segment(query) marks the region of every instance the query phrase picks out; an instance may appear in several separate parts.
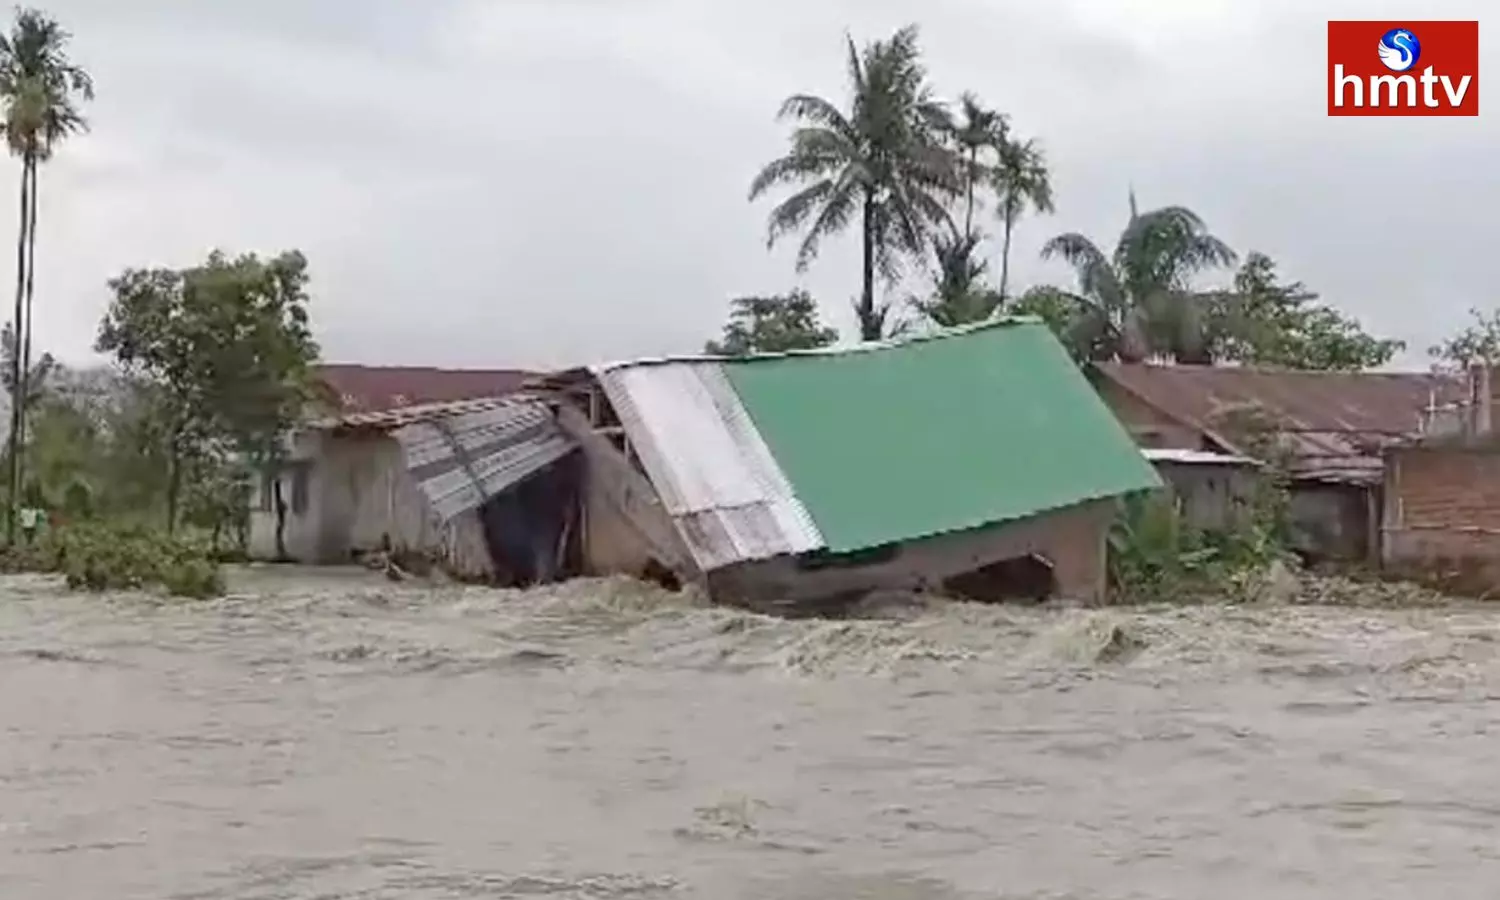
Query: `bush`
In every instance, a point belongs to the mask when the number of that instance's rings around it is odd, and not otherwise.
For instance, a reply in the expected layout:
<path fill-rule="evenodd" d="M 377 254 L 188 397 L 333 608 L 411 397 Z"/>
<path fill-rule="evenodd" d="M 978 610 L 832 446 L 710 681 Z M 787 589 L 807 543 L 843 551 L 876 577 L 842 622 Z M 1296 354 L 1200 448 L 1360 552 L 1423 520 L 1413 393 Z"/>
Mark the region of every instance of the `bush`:
<path fill-rule="evenodd" d="M 1138 495 L 1126 499 L 1109 537 L 1109 577 L 1114 598 L 1125 603 L 1200 599 L 1207 596 L 1236 598 L 1251 577 L 1276 562 L 1290 559 L 1279 538 L 1274 521 L 1257 506 L 1249 520 L 1230 532 L 1198 530 L 1185 522 L 1177 502 L 1169 495 Z"/>
<path fill-rule="evenodd" d="M 49 557 L 44 551 L 38 558 L 39 570 L 63 572 L 70 588 L 95 591 L 130 590 L 160 587 L 175 596 L 204 598 L 222 595 L 225 588 L 222 573 L 208 546 L 191 540 L 169 537 L 159 532 L 139 527 L 86 524 L 70 527 L 60 533 L 50 557 L 51 567 L 44 567 Z M 28 548 L 13 548 L 12 553 Z"/>

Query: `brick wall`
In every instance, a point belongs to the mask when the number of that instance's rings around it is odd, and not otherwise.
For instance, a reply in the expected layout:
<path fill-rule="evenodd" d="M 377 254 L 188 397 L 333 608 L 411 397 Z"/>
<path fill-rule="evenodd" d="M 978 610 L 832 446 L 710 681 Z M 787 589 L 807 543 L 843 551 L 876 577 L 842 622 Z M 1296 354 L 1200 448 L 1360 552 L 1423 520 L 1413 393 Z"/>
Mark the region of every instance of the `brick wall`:
<path fill-rule="evenodd" d="M 1402 448 L 1388 453 L 1385 468 L 1385 499 L 1382 520 L 1382 561 L 1393 568 L 1447 566 L 1460 563 L 1500 574 L 1500 448 L 1482 447 L 1442 448 Z"/>

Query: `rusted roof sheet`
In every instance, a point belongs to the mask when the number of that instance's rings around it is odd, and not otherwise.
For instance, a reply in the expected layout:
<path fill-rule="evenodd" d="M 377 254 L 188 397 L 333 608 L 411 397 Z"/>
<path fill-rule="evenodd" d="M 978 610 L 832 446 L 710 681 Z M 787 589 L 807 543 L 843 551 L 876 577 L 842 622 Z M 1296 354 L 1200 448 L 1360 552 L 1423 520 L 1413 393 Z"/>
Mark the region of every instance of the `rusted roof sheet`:
<path fill-rule="evenodd" d="M 541 470 L 573 450 L 576 444 L 559 429 L 550 410 L 544 404 L 520 400 L 510 400 L 486 405 L 472 405 L 444 415 L 430 416 L 392 431 L 392 435 L 403 447 L 408 470 L 439 517 L 445 521 L 481 505 L 484 501 Z"/>
<path fill-rule="evenodd" d="M 531 399 L 523 397 L 482 397 L 467 400 L 427 403 L 386 410 L 348 413 L 311 421 L 306 427 L 317 430 L 362 431 L 386 432 L 417 422 L 440 417 L 449 417 L 473 411 L 491 409 L 508 404 L 514 399 Z"/>
<path fill-rule="evenodd" d="M 1422 429 L 1424 412 L 1431 404 L 1451 402 L 1462 395 L 1462 385 L 1452 378 L 1426 373 L 1319 372 L 1235 367 L 1101 363 L 1096 369 L 1121 387 L 1170 416 L 1202 430 L 1235 450 L 1218 432 L 1224 410 L 1257 404 L 1280 421 L 1281 430 L 1293 444 L 1293 474 L 1311 480 L 1366 482 L 1381 477 L 1380 451 L 1386 446 L 1418 434 Z"/>
<path fill-rule="evenodd" d="M 825 546 L 822 537 L 745 411 L 717 361 L 681 362 L 597 371 L 597 377 L 630 438 L 632 446 L 699 566 L 706 571 L 739 562 L 807 552 Z"/>
<path fill-rule="evenodd" d="M 337 401 L 340 410 L 346 412 L 381 411 L 410 406 L 496 396 L 512 393 L 534 375 L 529 372 L 510 369 L 446 369 L 426 367 L 372 366 L 345 364 L 330 364 L 317 367 L 317 375 Z"/>

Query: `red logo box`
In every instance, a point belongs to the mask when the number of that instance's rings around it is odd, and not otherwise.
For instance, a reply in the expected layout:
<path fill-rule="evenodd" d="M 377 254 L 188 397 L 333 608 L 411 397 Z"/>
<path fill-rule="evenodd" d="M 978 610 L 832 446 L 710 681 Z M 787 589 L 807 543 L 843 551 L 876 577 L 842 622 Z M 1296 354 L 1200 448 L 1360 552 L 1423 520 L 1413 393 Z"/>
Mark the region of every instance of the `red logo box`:
<path fill-rule="evenodd" d="M 1479 38 L 1478 21 L 1328 21 L 1328 116 L 1477 116 L 1479 112 Z M 1386 35 L 1399 31 L 1408 33 L 1386 42 Z"/>

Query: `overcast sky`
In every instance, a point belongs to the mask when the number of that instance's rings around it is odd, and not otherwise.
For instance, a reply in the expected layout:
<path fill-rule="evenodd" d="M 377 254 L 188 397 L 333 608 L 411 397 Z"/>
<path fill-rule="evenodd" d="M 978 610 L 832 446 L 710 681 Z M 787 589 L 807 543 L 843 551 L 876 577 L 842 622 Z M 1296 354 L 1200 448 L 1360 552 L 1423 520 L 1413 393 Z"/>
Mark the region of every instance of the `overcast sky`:
<path fill-rule="evenodd" d="M 1237 249 L 1260 249 L 1374 330 L 1407 338 L 1418 351 L 1462 323 L 1467 307 L 1498 303 L 1493 255 L 1500 251 L 1500 137 L 1493 98 L 1478 119 L 1325 118 L 1325 19 L 1408 14 L 1415 6 L 1390 0 L 1013 0 L 756 0 L 59 0 L 45 5 L 76 33 L 74 56 L 97 76 L 92 134 L 67 146 L 44 174 L 36 317 L 40 344 L 73 361 L 86 361 L 110 276 L 127 266 L 192 264 L 214 245 L 232 251 L 301 248 L 312 260 L 316 324 L 330 361 L 471 366 L 547 365 L 695 350 L 719 328 L 730 296 L 807 286 L 846 333 L 859 277 L 855 239 L 835 243 L 800 281 L 786 252 L 765 251 L 765 207 L 745 200 L 756 167 L 785 148 L 786 131 L 773 120 L 780 99 L 794 90 L 844 97 L 841 42 L 846 29 L 861 41 L 919 21 L 935 85 L 947 96 L 972 88 L 1045 144 L 1054 169 L 1058 214 L 1022 224 L 1014 255 L 1020 285 L 1067 278 L 1035 257 L 1050 234 L 1078 229 L 1105 243 L 1119 233 L 1132 183 L 1143 205 L 1188 204 Z M 1428 3 L 1428 18 L 1478 18 L 1483 1 Z M 0 178 L 0 209 L 15 208 L 15 179 Z M 0 279 L 12 278 L 12 264 L 0 253 Z"/>

